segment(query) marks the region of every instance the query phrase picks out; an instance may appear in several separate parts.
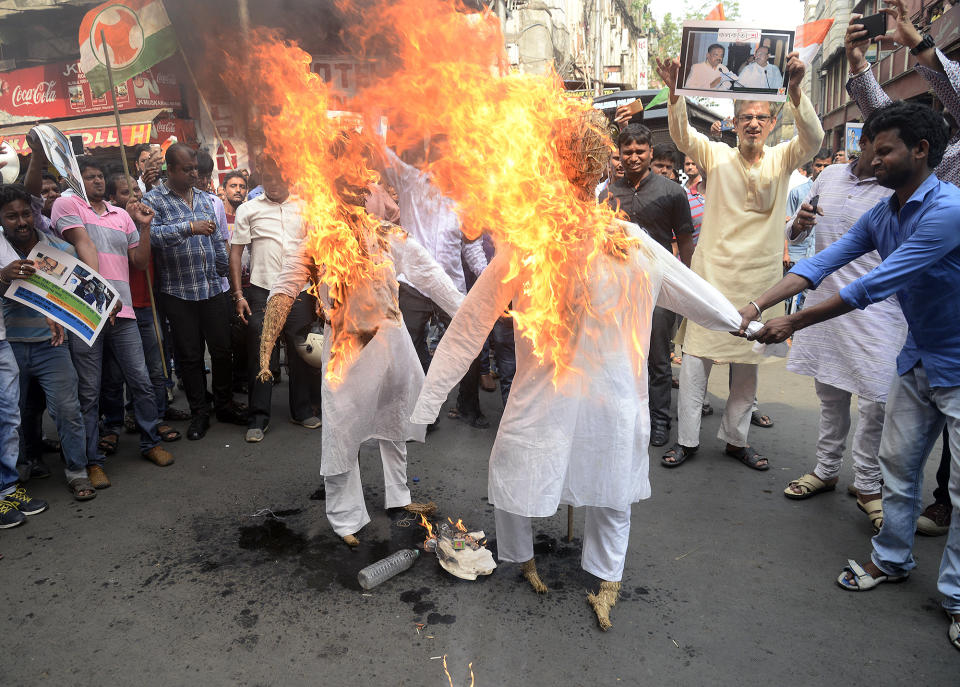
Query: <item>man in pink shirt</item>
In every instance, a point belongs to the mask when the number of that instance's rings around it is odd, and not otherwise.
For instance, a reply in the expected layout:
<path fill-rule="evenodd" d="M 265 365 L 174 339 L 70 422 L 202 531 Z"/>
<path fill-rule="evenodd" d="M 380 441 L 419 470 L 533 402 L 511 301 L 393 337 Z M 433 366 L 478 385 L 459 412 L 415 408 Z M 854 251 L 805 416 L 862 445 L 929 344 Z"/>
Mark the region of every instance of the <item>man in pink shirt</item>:
<path fill-rule="evenodd" d="M 112 323 L 108 323 L 91 347 L 75 336 L 69 338 L 71 353 L 78 376 L 78 388 L 86 432 L 88 474 L 95 488 L 102 489 L 111 486 L 104 469 L 105 455 L 98 448 L 99 401 L 102 372 L 103 346 L 109 346 L 122 371 L 133 399 L 134 415 L 141 434 L 140 449 L 142 456 L 160 466 L 173 464 L 173 456 L 160 446 L 161 438 L 158 432 L 158 411 L 144 357 L 143 347 L 132 302 L 129 281 L 129 264 L 142 271 L 151 261 L 149 234 L 153 211 L 141 203 L 129 204 L 128 212 L 105 201 L 105 181 L 100 162 L 84 156 L 78 162 L 88 202 L 78 195 L 63 196 L 54 202 L 51 217 L 56 233 L 75 246 L 80 257 L 103 276 L 119 294 L 121 306 Z M 137 226 L 147 237 L 141 242 Z"/>

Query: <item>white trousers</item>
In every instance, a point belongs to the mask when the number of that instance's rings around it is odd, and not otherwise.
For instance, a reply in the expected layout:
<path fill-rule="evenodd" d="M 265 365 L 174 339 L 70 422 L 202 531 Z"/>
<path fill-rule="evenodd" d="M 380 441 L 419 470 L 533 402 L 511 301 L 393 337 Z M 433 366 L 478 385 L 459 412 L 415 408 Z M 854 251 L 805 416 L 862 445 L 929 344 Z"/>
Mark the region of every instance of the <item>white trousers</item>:
<path fill-rule="evenodd" d="M 624 511 L 601 507 L 585 506 L 586 510 L 581 566 L 586 571 L 605 581 L 619 582 L 622 577 L 629 539 L 630 521 L 630 508 Z M 495 508 L 495 522 L 498 556 L 501 562 L 525 563 L 534 557 L 532 518 L 514 514 Z"/>
<path fill-rule="evenodd" d="M 357 532 L 370 521 L 365 504 L 358 460 L 351 470 L 341 474 L 324 476 L 326 496 L 326 514 L 331 526 L 337 535 L 342 537 Z M 385 508 L 391 508 L 405 506 L 411 503 L 411 495 L 407 483 L 406 446 L 404 441 L 379 440 L 379 445 L 384 475 L 385 499 Z"/>
<path fill-rule="evenodd" d="M 678 444 L 690 448 L 699 446 L 703 403 L 706 397 L 707 385 L 714 361 L 684 353 L 680 372 L 678 402 Z M 717 437 L 732 446 L 745 447 L 756 396 L 758 377 L 758 366 L 754 364 L 730 363 L 729 392 Z"/>
<path fill-rule="evenodd" d="M 837 477 L 841 467 L 851 422 L 850 408 L 852 393 L 815 380 L 815 387 L 821 406 L 817 447 L 817 465 L 814 472 L 817 477 L 825 481 Z M 851 448 L 854 473 L 854 485 L 857 490 L 865 494 L 879 493 L 881 489 L 881 473 L 878 456 L 884 420 L 885 403 L 868 400 L 858 396 L 858 421 Z"/>

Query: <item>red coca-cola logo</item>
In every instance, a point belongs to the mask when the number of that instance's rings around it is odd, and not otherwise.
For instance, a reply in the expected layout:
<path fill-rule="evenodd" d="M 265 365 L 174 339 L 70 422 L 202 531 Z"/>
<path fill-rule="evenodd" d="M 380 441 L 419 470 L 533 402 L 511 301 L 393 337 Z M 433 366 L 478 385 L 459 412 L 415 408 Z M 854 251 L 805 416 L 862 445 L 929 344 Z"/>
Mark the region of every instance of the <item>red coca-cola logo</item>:
<path fill-rule="evenodd" d="M 12 105 L 15 107 L 20 107 L 32 105 L 39 105 L 56 101 L 56 89 L 57 81 L 42 81 L 31 88 L 23 88 L 19 85 L 15 86 L 12 92 Z"/>

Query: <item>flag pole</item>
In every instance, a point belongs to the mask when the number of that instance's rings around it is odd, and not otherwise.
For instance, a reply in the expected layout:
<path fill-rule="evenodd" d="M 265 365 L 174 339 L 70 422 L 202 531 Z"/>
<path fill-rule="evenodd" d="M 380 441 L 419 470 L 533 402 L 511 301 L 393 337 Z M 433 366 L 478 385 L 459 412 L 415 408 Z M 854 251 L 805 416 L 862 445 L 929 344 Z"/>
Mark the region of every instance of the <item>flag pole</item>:
<path fill-rule="evenodd" d="M 220 134 L 211 110 L 199 86 L 198 82 L 187 58 L 181 46 L 178 41 L 178 50 L 182 59 L 203 111 L 210 121 L 216 142 L 224 150 L 224 159 L 229 169 L 236 169 L 231 161 L 229 152 Z"/>
<path fill-rule="evenodd" d="M 132 179 L 130 174 L 128 162 L 123 141 L 122 130 L 109 53 L 104 30 L 100 32 L 104 56 L 104 60 L 108 77 L 109 90 L 113 107 L 123 170 L 126 178 L 126 182 L 129 186 Z M 159 346 L 162 366 L 165 378 L 169 378 L 164 352 L 163 339 L 157 313 L 153 290 L 153 282 L 150 270 L 150 264 L 145 271 L 153 323 Z M 150 241 L 149 232 L 146 240 Z M 140 240 L 144 240 L 141 235 Z"/>

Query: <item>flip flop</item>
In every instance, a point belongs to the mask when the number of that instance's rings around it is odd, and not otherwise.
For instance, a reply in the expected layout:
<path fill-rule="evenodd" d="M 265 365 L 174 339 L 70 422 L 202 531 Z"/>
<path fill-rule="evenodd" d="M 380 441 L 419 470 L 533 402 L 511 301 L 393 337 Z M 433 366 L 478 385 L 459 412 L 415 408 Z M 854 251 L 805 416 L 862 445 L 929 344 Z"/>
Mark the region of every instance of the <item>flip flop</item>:
<path fill-rule="evenodd" d="M 795 480 L 790 481 L 784 491 L 784 494 L 787 498 L 799 500 L 809 498 L 823 492 L 832 491 L 836 489 L 836 483 L 829 484 L 821 480 L 813 473 L 808 473 Z M 795 486 L 799 487 L 801 491 L 799 494 L 790 489 Z"/>
<path fill-rule="evenodd" d="M 769 416 L 761 414 L 759 411 L 753 411 L 751 415 L 751 424 L 757 426 L 764 428 L 769 428 L 774 425 L 774 421 Z"/>
<path fill-rule="evenodd" d="M 732 457 L 737 459 L 745 465 L 753 469 L 760 471 L 765 471 L 769 469 L 770 465 L 767 459 L 753 448 L 749 447 L 739 447 L 736 451 L 724 450 L 725 455 Z M 766 465 L 758 465 L 760 460 L 767 460 Z"/>
<path fill-rule="evenodd" d="M 880 575 L 875 577 L 866 572 L 867 571 L 855 561 L 849 558 L 848 563 L 843 569 L 837 580 L 838 585 L 845 590 L 857 592 L 870 590 L 882 583 L 887 582 L 893 583 L 905 581 L 909 575 L 907 574 L 897 576 L 891 575 Z M 854 576 L 852 580 L 847 580 L 847 572 Z"/>
<path fill-rule="evenodd" d="M 674 468 L 680 465 L 696 453 L 699 447 L 685 447 L 677 443 L 661 457 L 661 464 L 665 467 L 670 468 Z M 674 461 L 668 461 L 667 458 L 674 458 Z"/>

